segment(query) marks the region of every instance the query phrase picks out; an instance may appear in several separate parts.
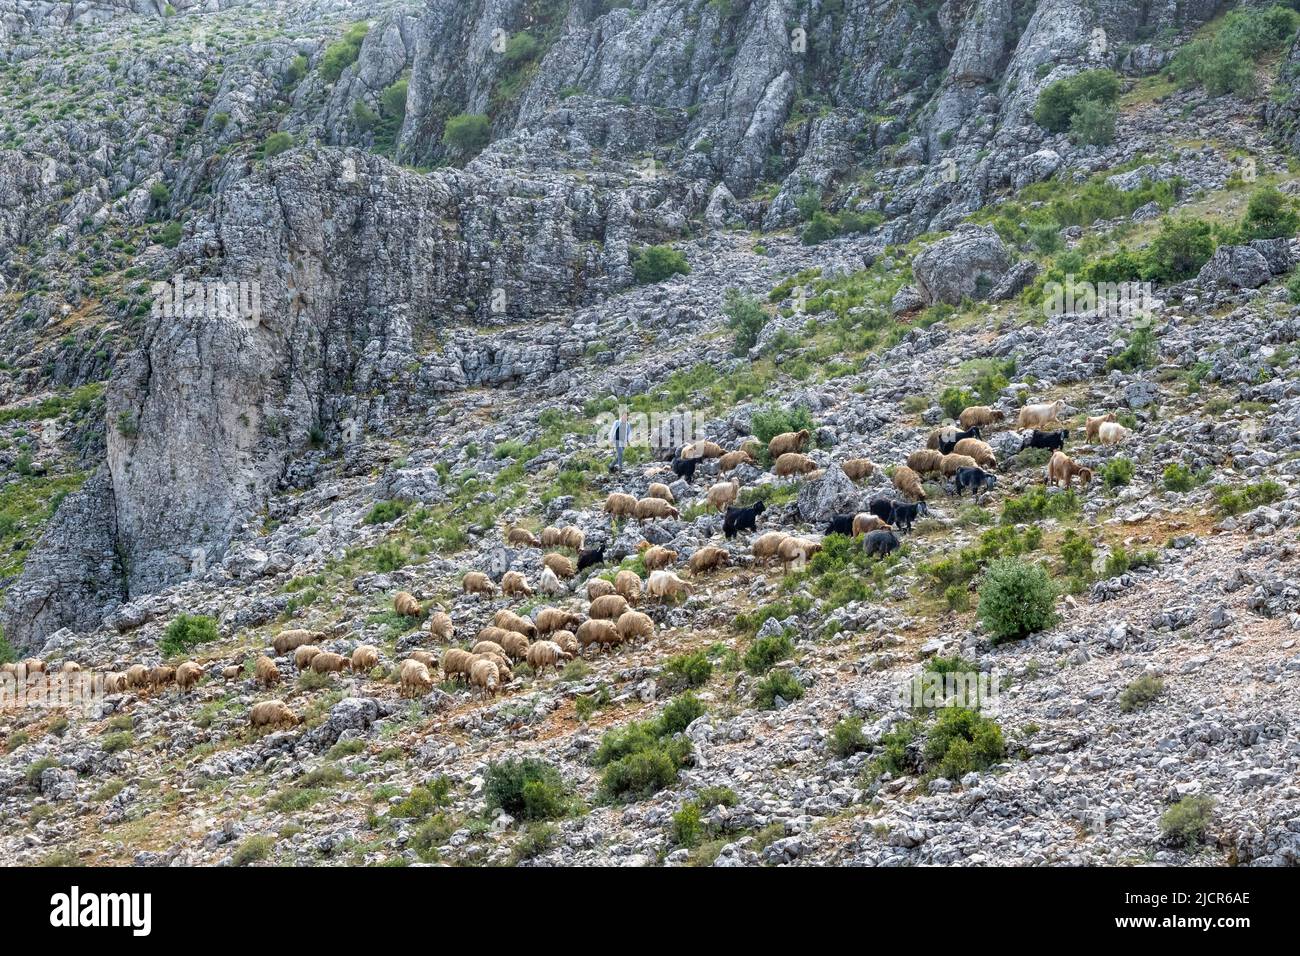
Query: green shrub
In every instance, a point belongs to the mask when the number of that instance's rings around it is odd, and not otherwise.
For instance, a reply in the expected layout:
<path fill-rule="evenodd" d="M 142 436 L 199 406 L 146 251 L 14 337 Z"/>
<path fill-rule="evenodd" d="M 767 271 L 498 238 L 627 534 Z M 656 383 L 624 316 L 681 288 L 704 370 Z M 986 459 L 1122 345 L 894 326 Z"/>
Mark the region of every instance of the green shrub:
<path fill-rule="evenodd" d="M 513 35 L 507 43 L 503 56 L 507 64 L 513 67 L 517 67 L 534 59 L 540 51 L 542 45 L 537 39 L 527 32 L 520 32 Z"/>
<path fill-rule="evenodd" d="M 1056 493 L 1049 493 L 1042 485 L 1032 487 L 1022 495 L 1008 499 L 1004 502 L 1002 520 L 1004 524 L 1030 523 L 1049 517 L 1061 519 L 1072 516 L 1080 512 L 1082 503 L 1075 491 L 1071 489 Z"/>
<path fill-rule="evenodd" d="M 713 665 L 704 650 L 698 650 L 670 658 L 665 664 L 665 670 L 670 676 L 675 684 L 692 688 L 702 686 L 712 677 Z"/>
<path fill-rule="evenodd" d="M 1175 282 L 1194 277 L 1214 253 L 1215 243 L 1209 223 L 1193 218 L 1180 217 L 1164 220 L 1157 235 L 1145 252 L 1140 277 L 1150 281 Z"/>
<path fill-rule="evenodd" d="M 1195 474 L 1188 468 L 1180 463 L 1172 463 L 1164 469 L 1162 477 L 1164 486 L 1168 491 L 1181 493 L 1189 491 L 1199 483 Z"/>
<path fill-rule="evenodd" d="M 331 43 L 326 49 L 321 59 L 319 69 L 322 79 L 327 83 L 335 83 L 346 68 L 356 61 L 363 41 L 368 32 L 369 25 L 363 22 L 352 25 L 341 40 Z"/>
<path fill-rule="evenodd" d="M 395 119 L 399 122 L 405 115 L 409 84 L 409 78 L 403 77 L 386 88 L 381 95 L 381 108 L 385 116 Z"/>
<path fill-rule="evenodd" d="M 1236 515 L 1279 500 L 1284 496 L 1285 491 L 1281 485 L 1271 479 L 1238 488 L 1226 485 L 1221 485 L 1214 488 L 1214 494 L 1220 508 L 1228 515 Z"/>
<path fill-rule="evenodd" d="M 692 271 L 685 258 L 680 252 L 667 245 L 652 245 L 638 250 L 632 264 L 636 281 L 640 284 L 646 284 L 658 282 L 676 274 L 688 275 Z"/>
<path fill-rule="evenodd" d="M 216 619 L 205 615 L 191 615 L 183 613 L 169 623 L 158 646 L 161 653 L 165 656 L 170 657 L 184 654 L 194 647 L 217 640 L 219 636 Z"/>
<path fill-rule="evenodd" d="M 270 158 L 284 152 L 293 146 L 293 138 L 288 132 L 274 132 L 263 141 L 262 154 L 264 158 Z"/>
<path fill-rule="evenodd" d="M 1112 107 L 1118 99 L 1121 89 L 1120 78 L 1110 70 L 1091 70 L 1052 82 L 1040 94 L 1034 110 L 1035 122 L 1052 132 L 1064 132 L 1070 129 L 1076 117 L 1083 111 L 1086 103 L 1089 109 Z"/>
<path fill-rule="evenodd" d="M 40 779 L 45 770 L 59 766 L 58 761 L 51 757 L 44 757 L 28 765 L 25 771 L 24 776 L 27 785 L 34 789 L 40 787 Z"/>
<path fill-rule="evenodd" d="M 735 333 L 734 352 L 738 355 L 743 354 L 755 345 L 768 317 L 756 298 L 741 293 L 735 289 L 727 289 L 724 298 L 724 311 L 728 326 Z"/>
<path fill-rule="evenodd" d="M 1070 118 L 1070 137 L 1074 142 L 1085 145 L 1108 145 L 1114 140 L 1118 108 L 1112 103 L 1107 103 L 1094 99 L 1086 98 L 1078 101 Z"/>
<path fill-rule="evenodd" d="M 171 196 L 169 188 L 163 182 L 156 182 L 150 188 L 150 196 L 153 202 L 158 205 L 166 204 L 170 200 Z"/>
<path fill-rule="evenodd" d="M 101 743 L 104 752 L 112 754 L 117 753 L 131 748 L 134 744 L 134 737 L 132 733 L 128 731 L 110 734 L 102 738 Z"/>
<path fill-rule="evenodd" d="M 833 727 L 827 742 L 827 746 L 837 757 L 846 758 L 868 749 L 869 746 L 862 732 L 863 720 L 857 717 L 849 717 L 840 721 Z"/>
<path fill-rule="evenodd" d="M 786 632 L 755 639 L 742 657 L 742 664 L 748 672 L 756 676 L 764 674 L 780 661 L 790 658 L 794 652 L 793 642 Z"/>
<path fill-rule="evenodd" d="M 816 427 L 808 408 L 802 406 L 787 408 L 768 407 L 753 414 L 750 427 L 758 441 L 765 446 L 778 434 L 800 431 L 806 429 L 813 433 Z"/>
<path fill-rule="evenodd" d="M 971 709 L 950 707 L 941 709 L 927 736 L 923 752 L 927 764 L 936 775 L 956 781 L 968 772 L 985 770 L 1005 757 L 1005 747 L 1001 728 L 996 722 Z"/>
<path fill-rule="evenodd" d="M 1108 556 L 1105 565 L 1105 574 L 1109 577 L 1115 577 L 1123 574 L 1132 569 L 1155 566 L 1158 562 L 1158 555 L 1153 551 L 1137 552 L 1130 555 L 1122 545 L 1117 545 Z"/>
<path fill-rule="evenodd" d="M 1300 229 L 1300 219 L 1291 200 L 1275 187 L 1265 186 L 1255 190 L 1249 199 L 1246 213 L 1238 231 L 1238 241 L 1244 243 L 1254 240 L 1293 237 Z"/>
<path fill-rule="evenodd" d="M 231 862 L 233 866 L 240 867 L 265 859 L 269 854 L 274 845 L 275 839 L 270 836 L 252 836 L 245 839 L 232 854 Z"/>
<path fill-rule="evenodd" d="M 1107 370 L 1132 371 L 1149 368 L 1155 364 L 1158 354 L 1154 334 L 1151 329 L 1143 327 L 1133 332 L 1125 349 L 1118 355 L 1107 359 Z"/>
<path fill-rule="evenodd" d="M 365 516 L 364 523 L 368 525 L 386 523 L 396 520 L 404 515 L 408 507 L 407 503 L 400 501 L 378 501 Z"/>
<path fill-rule="evenodd" d="M 672 838 L 677 845 L 689 848 L 694 847 L 700 843 L 704 833 L 704 827 L 702 823 L 702 813 L 700 807 L 695 802 L 688 802 L 672 817 Z"/>
<path fill-rule="evenodd" d="M 1133 478 L 1135 466 L 1132 461 L 1124 457 L 1116 457 L 1108 461 L 1101 470 L 1100 475 L 1106 487 L 1115 488 L 1128 485 Z"/>
<path fill-rule="evenodd" d="M 705 711 L 703 705 L 689 692 L 676 698 L 656 717 L 646 721 L 634 721 L 622 727 L 611 729 L 604 734 L 592 761 L 603 769 L 600 786 L 601 795 L 608 800 L 627 800 L 647 797 L 675 782 L 679 770 L 691 753 L 691 743 L 686 737 L 674 737 Z"/>
<path fill-rule="evenodd" d="M 569 800 L 566 788 L 558 770 L 551 764 L 535 758 L 512 758 L 490 764 L 486 773 L 484 789 L 489 808 L 499 808 L 517 818 L 528 820 L 547 820 L 562 817 L 568 812 Z"/>
<path fill-rule="evenodd" d="M 1181 86 L 1203 85 L 1212 95 L 1230 93 L 1249 94 L 1256 88 L 1255 63 L 1268 54 L 1282 48 L 1295 33 L 1298 20 L 1296 12 L 1281 6 L 1272 6 L 1265 9 L 1236 10 L 1227 14 L 1214 36 L 1186 43 L 1170 63 L 1169 72 Z"/>
<path fill-rule="evenodd" d="M 487 115 L 462 113 L 447 119 L 442 137 L 442 143 L 462 156 L 467 157 L 482 150 L 491 141 L 491 124 Z"/>
<path fill-rule="evenodd" d="M 1053 625 L 1058 618 L 1053 608 L 1055 593 L 1048 575 L 1040 565 L 1025 563 L 1013 558 L 1004 558 L 986 567 L 979 591 L 978 617 L 996 642 L 1021 638 Z"/>
<path fill-rule="evenodd" d="M 1079 576 L 1086 576 L 1090 574 L 1094 557 L 1094 549 L 1090 541 L 1072 529 L 1068 529 L 1064 536 L 1060 547 L 1060 551 L 1063 565 L 1067 573 Z"/>
<path fill-rule="evenodd" d="M 941 394 L 937 403 L 949 418 L 957 419 L 965 408 L 975 403 L 971 395 L 967 390 L 953 386 L 948 386 Z"/>
<path fill-rule="evenodd" d="M 1184 847 L 1194 845 L 1202 841 L 1211 822 L 1215 805 L 1213 798 L 1202 795 L 1191 795 L 1183 798 L 1169 808 L 1161 817 L 1159 824 L 1162 838 L 1170 844 Z"/>
<path fill-rule="evenodd" d="M 1121 712 L 1128 713 L 1147 706 L 1163 693 L 1165 688 L 1162 680 L 1149 674 L 1145 674 L 1126 686 L 1120 695 L 1119 702 Z"/>
<path fill-rule="evenodd" d="M 754 684 L 753 701 L 755 707 L 764 710 L 774 709 L 777 697 L 789 703 L 800 699 L 805 695 L 805 688 L 784 668 L 773 670 Z"/>

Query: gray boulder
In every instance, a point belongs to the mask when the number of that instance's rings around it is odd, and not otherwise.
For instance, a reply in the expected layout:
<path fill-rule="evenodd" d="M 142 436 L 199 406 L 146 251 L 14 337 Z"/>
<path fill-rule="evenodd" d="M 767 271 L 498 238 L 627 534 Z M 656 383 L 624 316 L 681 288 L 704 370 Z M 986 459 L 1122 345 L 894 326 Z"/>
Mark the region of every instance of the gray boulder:
<path fill-rule="evenodd" d="M 833 515 L 857 511 L 861 500 L 860 491 L 837 464 L 832 463 L 825 471 L 821 478 L 806 482 L 801 486 L 797 501 L 798 512 L 803 519 L 814 524 L 828 522 Z"/>
<path fill-rule="evenodd" d="M 1011 265 L 1010 258 L 1004 245 L 993 228 L 968 226 L 932 245 L 915 258 L 913 265 L 914 279 L 920 293 L 927 304 L 943 303 L 958 304 L 965 298 L 984 299 L 997 287 Z"/>
<path fill-rule="evenodd" d="M 1256 288 L 1268 282 L 1273 274 L 1268 261 L 1260 252 L 1249 246 L 1225 245 L 1220 247 L 1202 268 L 1197 277 L 1197 283 L 1204 287 L 1237 288 Z"/>

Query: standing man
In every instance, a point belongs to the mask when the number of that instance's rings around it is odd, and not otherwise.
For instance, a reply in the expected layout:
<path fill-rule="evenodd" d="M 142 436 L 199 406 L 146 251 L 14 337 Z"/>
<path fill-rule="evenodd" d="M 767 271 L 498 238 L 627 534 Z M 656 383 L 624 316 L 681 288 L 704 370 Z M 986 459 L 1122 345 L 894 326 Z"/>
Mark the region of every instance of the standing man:
<path fill-rule="evenodd" d="M 615 448 L 615 455 L 609 467 L 610 473 L 621 472 L 625 447 L 628 441 L 629 431 L 628 418 L 626 406 L 620 406 L 619 418 L 614 422 L 609 434 L 609 438 Z"/>

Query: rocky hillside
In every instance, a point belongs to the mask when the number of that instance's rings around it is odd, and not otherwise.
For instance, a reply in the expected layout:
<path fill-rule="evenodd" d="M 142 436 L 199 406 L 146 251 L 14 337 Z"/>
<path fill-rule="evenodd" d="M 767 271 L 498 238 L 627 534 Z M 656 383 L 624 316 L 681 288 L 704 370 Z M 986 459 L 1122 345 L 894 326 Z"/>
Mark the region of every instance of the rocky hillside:
<path fill-rule="evenodd" d="M 199 864 L 1258 864 L 1300 863 L 1297 712 L 1288 688 L 1300 666 L 1296 528 L 1300 517 L 1300 168 L 1295 167 L 1300 13 L 1272 4 L 840 0 L 270 0 L 57 4 L 0 0 L 0 662 L 0 811 L 0 863 Z M 514 648 L 489 689 L 444 674 L 446 651 L 495 639 L 498 614 L 566 610 L 578 640 L 602 631 L 589 595 L 619 573 L 653 633 L 565 653 L 555 668 Z M 617 472 L 605 439 L 618 409 L 691 424 L 696 468 L 670 467 L 684 436 L 634 442 Z M 974 407 L 984 476 L 934 470 L 915 454 Z M 18 707 L 12 692 L 48 683 L 38 663 L 109 683 L 87 708 Z M 831 532 L 832 518 L 873 510 L 898 527 L 887 543 Z M 764 505 L 754 529 L 727 536 L 717 501 Z M 763 557 L 759 534 L 807 539 L 808 561 Z M 284 632 L 305 632 L 335 668 L 298 666 Z M 616 495 L 672 498 L 653 519 L 618 516 Z M 774 462 L 769 439 L 804 429 L 803 460 Z M 653 596 L 656 547 L 687 593 Z M 1069 485 L 1045 483 L 1055 442 L 1077 467 Z M 546 594 L 543 561 L 587 565 Z M 256 705 L 283 701 L 276 726 L 254 726 Z M 546 528 L 578 528 L 582 542 L 551 543 Z M 487 575 L 491 594 L 465 593 L 468 572 Z M 137 681 L 129 668 L 195 666 Z M 905 503 L 928 505 L 908 527 Z"/>

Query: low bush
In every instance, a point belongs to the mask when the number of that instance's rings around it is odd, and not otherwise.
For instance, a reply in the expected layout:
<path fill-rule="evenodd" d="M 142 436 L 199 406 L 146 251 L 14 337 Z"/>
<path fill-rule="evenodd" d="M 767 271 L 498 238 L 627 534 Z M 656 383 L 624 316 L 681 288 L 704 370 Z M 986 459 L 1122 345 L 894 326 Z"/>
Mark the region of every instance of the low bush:
<path fill-rule="evenodd" d="M 1053 625 L 1058 618 L 1054 610 L 1055 592 L 1047 572 L 1039 565 L 1026 563 L 1013 558 L 998 560 L 986 568 L 979 590 L 978 617 L 996 642 L 1018 639 Z"/>

